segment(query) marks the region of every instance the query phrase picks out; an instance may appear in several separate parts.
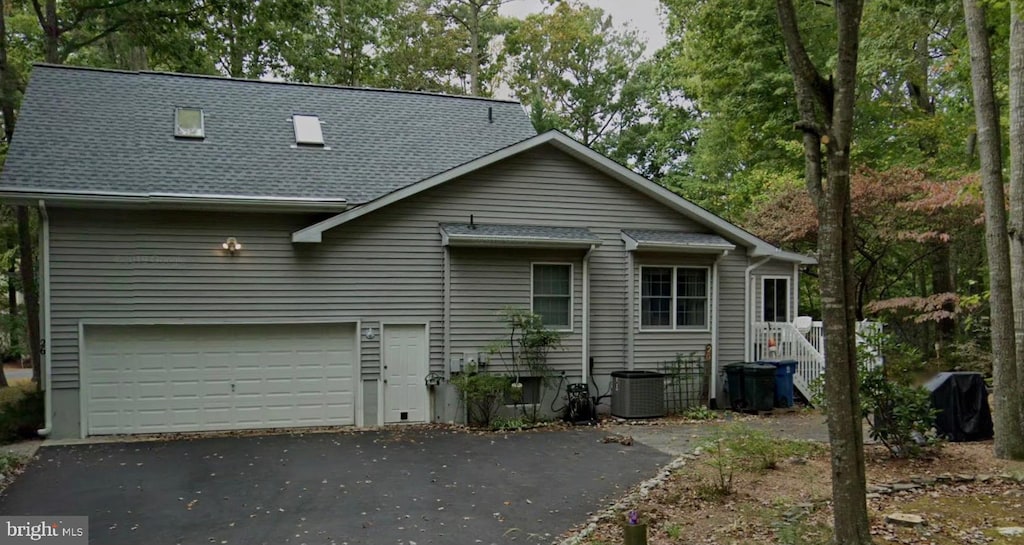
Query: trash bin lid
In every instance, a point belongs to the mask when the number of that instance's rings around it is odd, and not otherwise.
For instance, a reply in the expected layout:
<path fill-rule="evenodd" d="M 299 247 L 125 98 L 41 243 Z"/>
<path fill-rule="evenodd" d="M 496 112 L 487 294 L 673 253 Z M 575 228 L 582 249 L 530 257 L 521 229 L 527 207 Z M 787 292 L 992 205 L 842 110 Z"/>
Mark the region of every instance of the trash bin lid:
<path fill-rule="evenodd" d="M 772 365 L 757 363 L 744 365 L 745 374 L 756 375 L 769 375 L 774 376 L 776 371 L 776 366 Z"/>
<path fill-rule="evenodd" d="M 795 360 L 789 359 L 781 360 L 783 359 L 768 359 L 764 360 L 759 360 L 754 363 L 763 364 L 767 364 L 776 366 L 780 366 L 789 365 L 795 366 L 799 363 Z"/>
<path fill-rule="evenodd" d="M 639 371 L 621 370 L 612 372 L 610 376 L 617 378 L 664 378 L 664 374 L 662 373 L 650 371 Z"/>

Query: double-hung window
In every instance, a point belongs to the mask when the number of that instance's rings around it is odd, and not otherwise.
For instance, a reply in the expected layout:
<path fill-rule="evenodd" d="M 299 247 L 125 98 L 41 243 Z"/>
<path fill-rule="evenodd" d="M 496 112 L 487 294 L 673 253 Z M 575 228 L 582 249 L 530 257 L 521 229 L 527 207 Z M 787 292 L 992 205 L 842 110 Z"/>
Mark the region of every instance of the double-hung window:
<path fill-rule="evenodd" d="M 559 330 L 572 330 L 572 264 L 533 264 L 532 277 L 532 312 L 540 316 L 544 326 Z"/>
<path fill-rule="evenodd" d="M 643 266 L 641 270 L 640 294 L 641 304 L 641 328 L 649 330 L 684 330 L 688 329 L 703 330 L 708 328 L 709 320 L 709 280 L 708 269 L 703 267 L 653 267 Z"/>

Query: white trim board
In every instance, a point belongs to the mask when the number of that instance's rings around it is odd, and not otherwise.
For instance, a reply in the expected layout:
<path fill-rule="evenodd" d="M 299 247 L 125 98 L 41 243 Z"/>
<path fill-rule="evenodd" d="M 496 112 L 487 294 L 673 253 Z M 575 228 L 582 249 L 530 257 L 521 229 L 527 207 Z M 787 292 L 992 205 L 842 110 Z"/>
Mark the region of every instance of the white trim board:
<path fill-rule="evenodd" d="M 814 258 L 797 253 L 784 251 L 669 190 L 590 148 L 559 131 L 549 131 L 484 156 L 391 193 L 374 201 L 356 207 L 292 233 L 292 241 L 298 243 L 320 243 L 324 232 L 402 200 L 511 157 L 544 145 L 551 145 L 570 156 L 633 188 L 643 194 L 718 233 L 740 242 L 753 251 L 748 254 L 752 257 L 770 256 L 780 260 L 808 264 L 817 263 Z"/>

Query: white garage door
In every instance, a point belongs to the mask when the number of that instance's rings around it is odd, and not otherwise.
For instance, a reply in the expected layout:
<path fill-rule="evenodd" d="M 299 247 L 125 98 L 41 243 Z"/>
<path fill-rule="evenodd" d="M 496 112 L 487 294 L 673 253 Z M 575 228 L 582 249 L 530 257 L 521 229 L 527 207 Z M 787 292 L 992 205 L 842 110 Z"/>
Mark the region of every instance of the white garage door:
<path fill-rule="evenodd" d="M 88 435 L 339 425 L 354 424 L 356 356 L 355 326 L 351 324 L 263 324 L 259 325 L 198 325 L 86 326 L 82 370 Z"/>

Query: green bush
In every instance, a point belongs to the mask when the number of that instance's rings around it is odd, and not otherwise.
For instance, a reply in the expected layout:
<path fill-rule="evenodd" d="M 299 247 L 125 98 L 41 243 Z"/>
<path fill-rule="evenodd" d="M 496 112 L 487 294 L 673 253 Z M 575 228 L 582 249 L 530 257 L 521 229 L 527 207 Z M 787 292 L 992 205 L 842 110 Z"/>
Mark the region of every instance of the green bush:
<path fill-rule="evenodd" d="M 493 419 L 491 423 L 491 430 L 498 431 L 518 430 L 527 426 L 527 424 L 522 418 L 503 418 L 499 417 Z"/>
<path fill-rule="evenodd" d="M 15 387 L 10 387 L 2 390 L 3 397 L 9 400 L 0 404 L 0 443 L 8 442 L 35 437 L 36 431 L 44 426 L 44 392 L 38 390 Z M 19 391 L 20 393 L 8 393 L 13 390 Z"/>
<path fill-rule="evenodd" d="M 683 418 L 690 420 L 712 420 L 718 417 L 715 412 L 703 406 L 696 406 L 686 409 L 682 414 Z"/>
<path fill-rule="evenodd" d="M 936 440 L 932 431 L 936 412 L 932 407 L 928 392 L 923 388 L 905 384 L 886 375 L 884 368 L 880 367 L 872 370 L 862 370 L 860 390 L 862 416 L 868 421 L 870 437 L 884 445 L 895 458 L 911 458 L 919 456 L 923 451 L 923 447 L 934 444 Z"/>
<path fill-rule="evenodd" d="M 486 427 L 490 427 L 495 417 L 510 389 L 510 382 L 508 376 L 482 373 L 478 373 L 474 367 L 465 372 L 452 377 L 450 382 L 459 391 L 467 408 L 469 423 Z"/>

